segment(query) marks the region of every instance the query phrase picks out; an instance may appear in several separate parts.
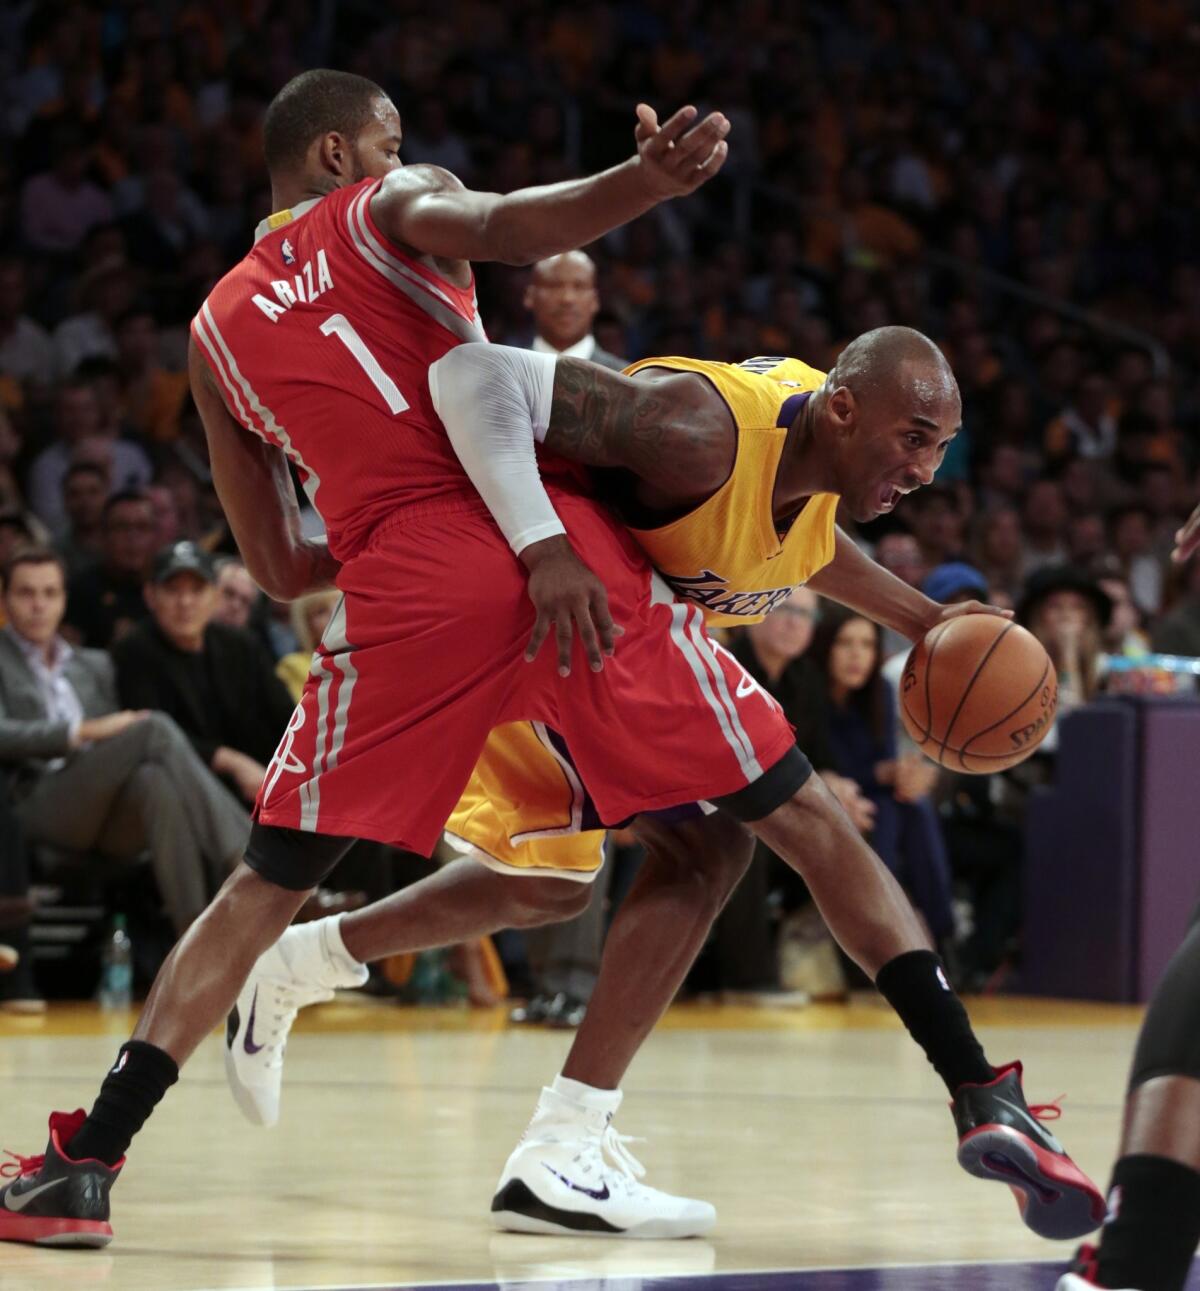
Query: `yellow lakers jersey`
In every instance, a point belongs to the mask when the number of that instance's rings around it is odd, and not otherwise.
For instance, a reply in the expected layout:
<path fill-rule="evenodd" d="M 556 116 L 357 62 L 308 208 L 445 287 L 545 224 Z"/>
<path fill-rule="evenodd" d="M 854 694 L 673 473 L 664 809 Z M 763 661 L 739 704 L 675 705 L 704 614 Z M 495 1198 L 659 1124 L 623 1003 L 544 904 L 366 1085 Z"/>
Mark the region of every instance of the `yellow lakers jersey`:
<path fill-rule="evenodd" d="M 809 498 L 784 535 L 778 533 L 772 510 L 773 490 L 788 429 L 808 395 L 823 385 L 825 374 L 791 358 L 755 358 L 738 365 L 671 357 L 646 359 L 625 369 L 628 376 L 650 367 L 698 373 L 708 379 L 726 403 L 736 424 L 737 441 L 733 472 L 718 491 L 687 514 L 658 528 L 630 530 L 677 595 L 702 605 L 711 624 L 727 626 L 757 622 L 834 558 L 837 495 L 820 493 Z"/>

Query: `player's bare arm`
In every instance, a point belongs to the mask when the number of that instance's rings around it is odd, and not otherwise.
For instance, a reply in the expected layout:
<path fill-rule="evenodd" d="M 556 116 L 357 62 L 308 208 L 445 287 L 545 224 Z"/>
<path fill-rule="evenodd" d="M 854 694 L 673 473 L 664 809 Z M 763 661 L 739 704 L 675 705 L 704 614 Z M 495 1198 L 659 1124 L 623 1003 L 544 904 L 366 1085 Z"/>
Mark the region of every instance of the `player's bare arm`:
<path fill-rule="evenodd" d="M 696 122 L 696 108 L 683 107 L 661 126 L 653 109 L 643 103 L 637 108 L 636 153 L 629 160 L 597 175 L 523 190 L 505 195 L 470 191 L 450 173 L 436 166 L 399 167 L 389 173 L 371 202 L 371 215 L 387 237 L 420 253 L 447 262 L 495 261 L 524 266 L 554 254 L 583 246 L 670 198 L 689 194 L 720 170 L 727 156 L 730 122 L 718 112 Z"/>
<path fill-rule="evenodd" d="M 584 465 L 627 470 L 640 482 L 639 500 L 649 507 L 664 509 L 704 500 L 721 487 L 732 471 L 736 448 L 736 428 L 725 404 L 702 376 L 650 369 L 631 378 L 580 359 L 560 357 L 557 361 L 549 425 L 544 442 L 548 450 Z"/>
<path fill-rule="evenodd" d="M 206 433 L 214 485 L 249 573 L 272 599 L 286 601 L 333 584 L 340 567 L 324 542 L 304 538 L 292 481 L 283 452 L 246 431 L 227 410 L 213 374 L 193 340 L 189 344 L 189 372 L 191 387 Z"/>
<path fill-rule="evenodd" d="M 987 613 L 1012 618 L 1012 612 L 973 601 L 945 606 L 932 600 L 884 568 L 864 553 L 840 527 L 837 531 L 834 560 L 809 580 L 807 585 L 814 591 L 840 603 L 874 621 L 915 641 L 939 623 L 964 614 Z"/>

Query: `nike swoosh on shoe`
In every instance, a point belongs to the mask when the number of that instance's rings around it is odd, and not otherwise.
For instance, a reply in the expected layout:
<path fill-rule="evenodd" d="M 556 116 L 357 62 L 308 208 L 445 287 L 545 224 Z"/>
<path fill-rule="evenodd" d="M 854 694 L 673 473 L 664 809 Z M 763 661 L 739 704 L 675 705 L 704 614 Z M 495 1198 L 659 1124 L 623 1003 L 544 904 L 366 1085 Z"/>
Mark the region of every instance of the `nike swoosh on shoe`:
<path fill-rule="evenodd" d="M 256 985 L 243 1044 L 244 1050 L 248 1055 L 253 1055 L 259 1052 L 264 1046 L 259 1044 L 255 1044 L 253 1039 L 258 989 Z"/>
<path fill-rule="evenodd" d="M 5 1206 L 9 1211 L 19 1213 L 24 1210 L 29 1203 L 39 1195 L 66 1181 L 65 1177 L 61 1177 L 17 1194 L 10 1188 L 4 1195 Z"/>
<path fill-rule="evenodd" d="M 1040 1123 L 1021 1107 L 997 1094 L 996 1101 L 1031 1127 L 1036 1133 L 1039 1139 L 1048 1142 L 1054 1151 L 1065 1154 L 1065 1150 L 1055 1137 Z"/>
<path fill-rule="evenodd" d="M 610 1193 L 606 1183 L 601 1190 L 593 1190 L 572 1181 L 545 1162 L 541 1163 L 554 1176 L 571 1189 L 598 1201 L 604 1201 L 610 1198 Z"/>

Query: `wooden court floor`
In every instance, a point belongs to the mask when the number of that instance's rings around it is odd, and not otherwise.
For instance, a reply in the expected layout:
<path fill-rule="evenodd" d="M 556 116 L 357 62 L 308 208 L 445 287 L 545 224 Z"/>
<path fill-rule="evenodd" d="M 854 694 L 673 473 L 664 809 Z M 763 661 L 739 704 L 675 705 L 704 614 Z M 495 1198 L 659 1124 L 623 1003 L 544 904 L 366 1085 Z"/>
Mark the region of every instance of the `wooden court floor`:
<path fill-rule="evenodd" d="M 502 1013 L 408 1010 L 348 999 L 305 1014 L 289 1048 L 282 1123 L 268 1132 L 245 1125 L 225 1089 L 220 1038 L 210 1037 L 138 1140 L 114 1196 L 115 1243 L 104 1252 L 59 1252 L 0 1246 L 1 1291 L 102 1286 L 115 1291 L 199 1291 L 211 1288 L 346 1288 L 584 1279 L 628 1289 L 649 1279 L 791 1270 L 791 1277 L 758 1279 L 764 1288 L 987 1288 L 991 1291 L 1053 1290 L 1059 1263 L 1071 1252 L 1026 1233 L 1007 1190 L 971 1179 L 955 1166 L 953 1129 L 941 1085 L 891 1016 L 872 999 L 787 1013 L 679 1006 L 654 1036 L 631 1071 L 617 1128 L 648 1140 L 633 1147 L 649 1169 L 648 1182 L 708 1198 L 719 1208 L 718 1228 L 710 1240 L 670 1243 L 541 1238 L 492 1234 L 486 1214 L 498 1172 L 532 1111 L 538 1088 L 557 1072 L 569 1040 L 560 1033 L 511 1029 Z M 1115 1148 L 1122 1090 L 1139 1014 L 1135 1009 L 1010 1000 L 975 1002 L 972 1010 L 993 1062 L 1023 1057 L 1031 1103 L 1069 1094 L 1056 1131 L 1082 1166 L 1104 1183 Z M 0 1145 L 28 1154 L 43 1149 L 47 1110 L 88 1104 L 129 1023 L 82 1007 L 56 1009 L 41 1021 L 0 1017 Z M 998 1266 L 968 1274 L 943 1266 L 958 1262 Z M 754 1287 L 755 1278 L 725 1276 L 736 1288 Z M 816 1273 L 833 1269 L 884 1270 L 877 1273 Z"/>

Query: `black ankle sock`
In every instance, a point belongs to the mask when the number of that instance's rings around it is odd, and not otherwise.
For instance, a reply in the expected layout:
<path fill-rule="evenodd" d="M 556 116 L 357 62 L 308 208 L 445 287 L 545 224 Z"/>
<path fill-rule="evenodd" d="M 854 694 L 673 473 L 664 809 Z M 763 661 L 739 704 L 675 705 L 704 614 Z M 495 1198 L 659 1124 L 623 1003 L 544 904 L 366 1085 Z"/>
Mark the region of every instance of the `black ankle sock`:
<path fill-rule="evenodd" d="M 1098 1267 L 1101 1287 L 1137 1287 L 1141 1291 L 1183 1291 L 1200 1238 L 1200 1172 L 1167 1158 L 1133 1154 L 1117 1161 L 1109 1194 L 1110 1218 L 1103 1231 Z"/>
<path fill-rule="evenodd" d="M 112 1167 L 125 1154 L 133 1137 L 141 1128 L 168 1088 L 178 1080 L 179 1072 L 176 1062 L 164 1051 L 152 1045 L 137 1040 L 128 1042 L 121 1047 L 116 1064 L 105 1077 L 100 1093 L 89 1115 L 71 1141 L 63 1146 L 73 1160 L 97 1159 Z"/>
<path fill-rule="evenodd" d="M 996 1076 L 974 1034 L 964 1006 L 949 986 L 941 961 L 933 952 L 921 950 L 902 954 L 885 965 L 877 975 L 876 986 L 904 1023 L 952 1094 L 964 1083 L 989 1083 Z"/>

